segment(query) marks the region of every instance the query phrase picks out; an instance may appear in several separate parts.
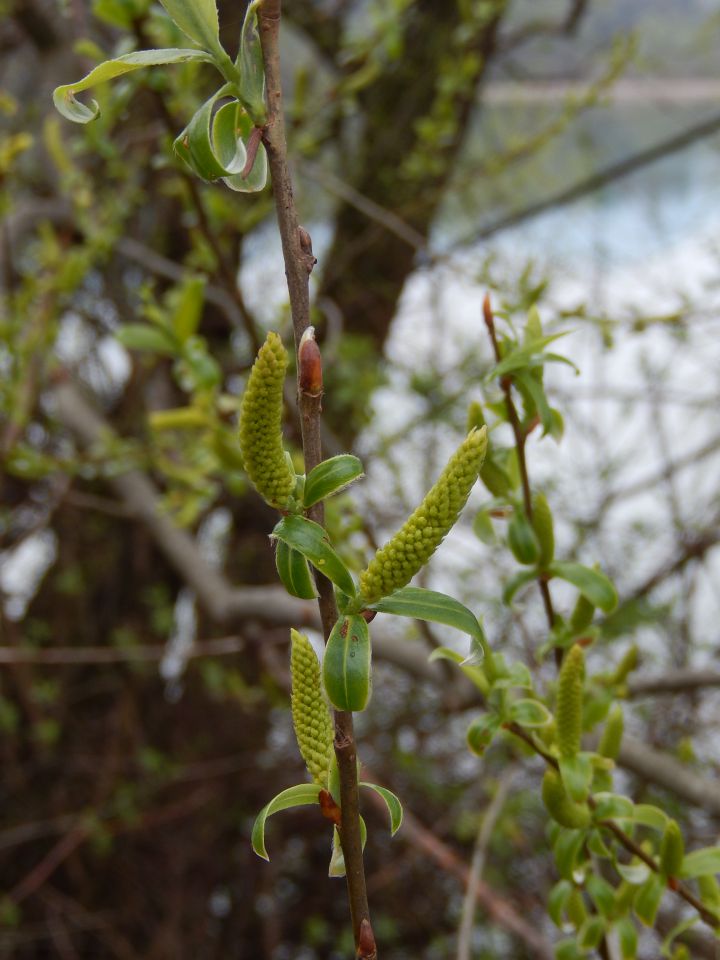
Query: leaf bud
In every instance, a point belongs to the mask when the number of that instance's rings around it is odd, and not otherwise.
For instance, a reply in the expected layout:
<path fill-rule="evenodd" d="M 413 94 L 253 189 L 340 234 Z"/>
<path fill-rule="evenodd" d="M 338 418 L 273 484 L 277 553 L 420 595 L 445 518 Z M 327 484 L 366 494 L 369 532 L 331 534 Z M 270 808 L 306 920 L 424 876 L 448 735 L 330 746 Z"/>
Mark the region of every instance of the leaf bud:
<path fill-rule="evenodd" d="M 518 562 L 525 565 L 533 565 L 538 562 L 541 554 L 541 548 L 537 536 L 524 511 L 521 507 L 516 507 L 508 525 L 508 543 L 513 554 Z"/>
<path fill-rule="evenodd" d="M 320 351 L 315 338 L 314 327 L 309 326 L 304 332 L 301 338 L 298 351 L 298 383 L 301 394 L 315 398 L 322 396 L 323 390 L 322 361 Z"/>
<path fill-rule="evenodd" d="M 615 685 L 624 683 L 628 676 L 638 665 L 638 649 L 636 645 L 632 645 L 624 654 L 613 675 L 612 681 Z"/>
<path fill-rule="evenodd" d="M 481 404 L 477 401 L 472 401 L 469 406 L 467 414 L 467 421 L 466 430 L 468 433 L 474 428 L 480 429 L 487 424 L 486 423 Z"/>
<path fill-rule="evenodd" d="M 594 616 L 595 606 L 581 593 L 577 600 L 569 621 L 569 625 L 572 635 L 576 636 L 584 632 L 591 624 Z"/>

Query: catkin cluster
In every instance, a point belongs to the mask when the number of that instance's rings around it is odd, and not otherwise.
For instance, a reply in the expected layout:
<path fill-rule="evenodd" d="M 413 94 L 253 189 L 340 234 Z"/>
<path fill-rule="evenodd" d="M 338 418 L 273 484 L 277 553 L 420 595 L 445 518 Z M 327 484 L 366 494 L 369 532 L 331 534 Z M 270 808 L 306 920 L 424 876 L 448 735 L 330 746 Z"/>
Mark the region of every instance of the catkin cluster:
<path fill-rule="evenodd" d="M 292 628 L 291 633 L 291 703 L 293 724 L 299 749 L 307 768 L 315 782 L 327 789 L 333 738 L 333 729 L 328 708 L 321 692 L 320 667 L 315 653 L 307 637 Z"/>
<path fill-rule="evenodd" d="M 249 478 L 262 497 L 272 506 L 283 507 L 294 490 L 295 477 L 286 460 L 282 444 L 281 424 L 282 420 L 283 387 L 288 361 L 287 354 L 277 333 L 269 332 L 265 342 L 260 349 L 249 376 L 240 411 L 240 443 L 245 469 Z"/>
<path fill-rule="evenodd" d="M 427 562 L 455 523 L 466 502 L 485 455 L 487 444 L 487 429 L 472 430 L 454 454 L 438 480 L 412 515 L 387 544 L 380 549 L 360 577 L 360 587 L 364 601 L 369 604 L 375 602 L 407 584 Z"/>

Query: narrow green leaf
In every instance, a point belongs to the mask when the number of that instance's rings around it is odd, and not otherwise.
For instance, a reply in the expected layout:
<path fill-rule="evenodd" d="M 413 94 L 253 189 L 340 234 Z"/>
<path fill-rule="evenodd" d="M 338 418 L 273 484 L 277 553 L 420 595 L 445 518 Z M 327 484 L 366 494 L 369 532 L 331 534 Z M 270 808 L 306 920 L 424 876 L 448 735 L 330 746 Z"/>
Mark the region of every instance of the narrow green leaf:
<path fill-rule="evenodd" d="M 361 462 L 357 457 L 347 454 L 343 454 L 331 458 L 317 465 L 306 477 L 303 501 L 305 507 L 309 507 L 331 495 L 336 493 L 345 488 L 355 480 L 363 476 L 363 467 Z"/>
<path fill-rule="evenodd" d="M 685 879 L 691 879 L 705 875 L 712 875 L 720 873 L 720 846 L 706 847 L 686 855 L 683 860 L 680 876 Z"/>
<path fill-rule="evenodd" d="M 571 331 L 564 332 L 539 338 L 509 352 L 487 375 L 486 379 L 494 379 L 527 367 L 529 366 L 533 358 L 537 357 L 549 344 L 566 335 Z"/>
<path fill-rule="evenodd" d="M 599 913 L 606 918 L 611 918 L 615 909 L 615 892 L 612 886 L 608 882 L 598 875 L 593 873 L 587 878 L 585 886 Z"/>
<path fill-rule="evenodd" d="M 96 101 L 92 100 L 90 108 L 76 99 L 75 94 L 88 88 L 136 70 L 151 66 L 193 61 L 212 62 L 212 57 L 204 51 L 189 49 L 175 49 L 169 48 L 134 52 L 115 59 L 106 61 L 96 67 L 87 75 L 75 83 L 59 86 L 54 90 L 53 99 L 56 109 L 65 117 L 73 122 L 88 123 L 99 115 L 99 107 Z"/>
<path fill-rule="evenodd" d="M 537 579 L 538 573 L 534 568 L 533 570 L 521 570 L 508 581 L 503 590 L 502 599 L 504 604 L 509 606 L 517 592 L 523 587 L 529 583 Z"/>
<path fill-rule="evenodd" d="M 242 99 L 254 123 L 262 126 L 266 120 L 266 112 L 264 92 L 265 85 L 264 66 L 257 21 L 257 10 L 260 5 L 260 0 L 253 0 L 247 8 L 241 32 L 240 45 L 237 61 L 240 70 Z"/>
<path fill-rule="evenodd" d="M 632 920 L 628 917 L 622 917 L 617 922 L 615 926 L 618 936 L 618 941 L 620 948 L 622 960 L 636 960 L 638 941 L 637 930 Z"/>
<path fill-rule="evenodd" d="M 180 343 L 184 343 L 192 336 L 196 334 L 201 320 L 205 296 L 206 278 L 199 275 L 189 275 L 184 280 L 178 291 L 171 317 L 171 326 Z"/>
<path fill-rule="evenodd" d="M 554 424 L 551 410 L 543 386 L 529 372 L 521 372 L 516 373 L 514 379 L 525 388 L 532 399 L 543 427 L 543 436 L 552 432 Z"/>
<path fill-rule="evenodd" d="M 700 918 L 696 915 L 692 916 L 677 923 L 668 933 L 663 940 L 661 946 L 661 956 L 672 959 L 675 955 L 673 949 L 674 942 L 677 938 L 697 924 Z"/>
<path fill-rule="evenodd" d="M 553 853 L 560 877 L 575 882 L 575 875 L 584 872 L 584 866 L 585 859 L 583 852 L 587 831 L 576 829 L 561 828 L 553 847 Z"/>
<path fill-rule="evenodd" d="M 317 524 L 303 517 L 291 515 L 283 518 L 276 526 L 271 534 L 272 538 L 281 540 L 301 553 L 325 576 L 329 579 L 344 593 L 353 598 L 356 594 L 355 584 L 347 568 L 331 546 L 325 530 Z"/>
<path fill-rule="evenodd" d="M 558 927 L 562 927 L 564 920 L 564 912 L 567 901 L 573 889 L 572 884 L 567 880 L 560 880 L 553 886 L 548 897 L 548 913 L 552 921 Z"/>
<path fill-rule="evenodd" d="M 173 338 L 172 334 L 164 329 L 146 324 L 124 324 L 116 333 L 117 338 L 122 345 L 129 349 L 155 353 L 167 356 L 176 356 L 179 351 L 179 345 Z"/>
<path fill-rule="evenodd" d="M 474 614 L 460 602 L 442 593 L 415 587 L 405 587 L 371 605 L 371 609 L 386 613 L 429 621 L 452 627 L 486 643 L 484 631 Z"/>
<path fill-rule="evenodd" d="M 664 891 L 665 885 L 661 877 L 653 873 L 637 892 L 633 904 L 635 913 L 642 923 L 649 927 L 653 926 Z"/>
<path fill-rule="evenodd" d="M 394 836 L 402 824 L 403 814 L 403 810 L 402 805 L 399 799 L 392 791 L 371 782 L 361 781 L 359 785 L 370 789 L 377 793 L 385 801 L 390 818 L 391 836 Z"/>
<path fill-rule="evenodd" d="M 490 690 L 490 686 L 486 676 L 483 670 L 477 666 L 464 664 L 466 658 L 460 653 L 446 646 L 441 646 L 432 651 L 428 659 L 430 663 L 437 660 L 448 660 L 458 665 L 475 686 L 486 696 Z"/>
<path fill-rule="evenodd" d="M 275 557 L 277 570 L 281 580 L 290 595 L 303 599 L 313 599 L 318 596 L 307 561 L 303 555 L 289 546 L 284 542 L 279 540 L 276 545 L 276 552 Z"/>
<path fill-rule="evenodd" d="M 219 27 L 217 10 L 215 0 L 160 0 L 161 4 L 178 27 L 187 36 L 209 51 L 216 52 L 221 49 L 219 38 Z"/>
<path fill-rule="evenodd" d="M 577 936 L 577 942 L 579 947 L 583 950 L 593 950 L 598 946 L 605 932 L 605 922 L 602 916 L 595 915 L 588 917 L 579 930 Z"/>
<path fill-rule="evenodd" d="M 339 710 L 354 712 L 364 710 L 370 698 L 371 690 L 371 647 L 367 623 L 362 616 L 354 615 L 340 618 L 333 628 L 326 646 L 323 662 L 323 680 L 326 692 L 331 703 Z"/>
<path fill-rule="evenodd" d="M 228 112 L 227 107 L 234 111 L 236 102 L 227 104 L 214 113 L 216 101 L 224 94 L 224 87 L 217 91 L 196 111 L 187 127 L 177 138 L 174 145 L 175 152 L 189 165 L 194 172 L 204 180 L 211 181 L 239 172 L 243 169 L 246 159 L 245 143 L 235 134 L 233 117 Z M 219 128 L 222 157 L 218 156 L 218 140 L 215 135 L 214 126 Z M 228 135 L 228 119 L 231 127 Z"/>
<path fill-rule="evenodd" d="M 532 728 L 545 726 L 553 720 L 552 715 L 548 709 L 541 703 L 535 700 L 525 698 L 513 701 L 510 705 L 508 712 L 508 716 L 510 720 L 522 726 Z"/>
<path fill-rule="evenodd" d="M 618 599 L 616 590 L 611 581 L 603 573 L 577 563 L 567 562 L 553 562 L 548 569 L 550 574 L 572 584 L 595 606 L 607 613 L 612 612 L 617 605 Z"/>
<path fill-rule="evenodd" d="M 473 721 L 468 729 L 466 736 L 467 744 L 472 753 L 478 756 L 483 756 L 486 750 L 491 743 L 495 734 L 499 728 L 501 723 L 500 717 L 496 714 L 484 713 Z"/>
<path fill-rule="evenodd" d="M 494 544 L 496 540 L 495 530 L 491 518 L 487 509 L 480 509 L 473 520 L 472 527 L 474 533 L 483 543 L 490 544 Z"/>
<path fill-rule="evenodd" d="M 251 839 L 253 850 L 261 858 L 269 860 L 265 845 L 265 824 L 268 817 L 277 812 L 293 807 L 318 803 L 320 785 L 312 783 L 305 783 L 288 788 L 277 795 L 261 810 L 256 819 L 253 827 Z"/>
<path fill-rule="evenodd" d="M 344 858 L 338 831 L 335 826 L 333 829 L 333 842 L 331 858 L 328 874 L 329 877 L 344 877 L 346 872 Z M 363 817 L 359 815 L 359 823 L 362 849 L 364 850 L 367 839 L 367 828 Z"/>
<path fill-rule="evenodd" d="M 564 786 L 571 799 L 578 803 L 585 801 L 589 793 L 593 775 L 593 766 L 589 753 L 579 753 L 574 756 L 559 758 L 560 772 Z"/>
<path fill-rule="evenodd" d="M 630 864 L 626 864 L 616 861 L 615 868 L 622 879 L 633 886 L 638 886 L 646 882 L 650 874 L 650 867 L 643 862 L 639 861 L 634 861 Z"/>
<path fill-rule="evenodd" d="M 634 804 L 628 797 L 607 792 L 602 792 L 594 794 L 596 806 L 594 816 L 596 820 L 615 819 L 632 819 L 634 812 Z"/>
<path fill-rule="evenodd" d="M 662 833 L 667 825 L 668 819 L 667 815 L 660 809 L 650 804 L 635 804 L 631 819 L 638 824 L 649 827 L 657 831 Z"/>

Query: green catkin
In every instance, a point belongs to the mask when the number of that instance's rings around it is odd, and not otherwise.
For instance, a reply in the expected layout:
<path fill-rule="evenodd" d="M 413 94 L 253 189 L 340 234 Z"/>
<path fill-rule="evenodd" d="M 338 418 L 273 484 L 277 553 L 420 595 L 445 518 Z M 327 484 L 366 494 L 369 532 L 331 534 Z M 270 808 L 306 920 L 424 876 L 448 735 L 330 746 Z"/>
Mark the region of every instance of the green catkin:
<path fill-rule="evenodd" d="M 631 671 L 637 667 L 638 661 L 638 649 L 634 644 L 625 652 L 613 675 L 612 681 L 615 685 L 624 683 Z"/>
<path fill-rule="evenodd" d="M 368 604 L 375 602 L 406 585 L 428 561 L 454 524 L 466 502 L 485 455 L 487 444 L 487 429 L 472 430 L 451 458 L 444 471 L 419 506 L 396 534 L 376 554 L 360 577 L 360 587 L 364 602 Z"/>
<path fill-rule="evenodd" d="M 307 637 L 292 628 L 291 633 L 291 701 L 293 725 L 299 749 L 308 770 L 315 782 L 327 789 L 333 741 L 333 728 L 328 707 L 323 697 L 319 661 Z"/>
<path fill-rule="evenodd" d="M 680 872 L 684 856 L 684 840 L 679 825 L 674 819 L 670 819 L 663 833 L 660 850 L 660 865 L 662 873 L 666 876 L 677 877 Z"/>
<path fill-rule="evenodd" d="M 265 342 L 261 347 L 249 376 L 240 411 L 240 446 L 247 475 L 259 493 L 272 507 L 281 508 L 285 506 L 295 487 L 295 477 L 288 464 L 283 450 L 281 429 L 283 401 L 283 388 L 288 362 L 288 357 L 280 338 L 275 332 L 269 332 Z"/>
<path fill-rule="evenodd" d="M 535 532 L 540 548 L 540 555 L 538 561 L 539 566 L 545 570 L 553 560 L 555 544 L 553 519 L 551 511 L 544 495 L 538 492 L 533 499 L 532 507 L 533 513 L 532 526 Z"/>
<path fill-rule="evenodd" d="M 603 756 L 614 760 L 618 758 L 624 729 L 624 718 L 622 708 L 616 703 L 610 711 L 602 734 L 598 748 L 598 752 Z"/>
<path fill-rule="evenodd" d="M 584 674 L 584 654 L 580 645 L 574 645 L 566 653 L 559 676 L 555 717 L 556 721 L 558 748 L 562 758 L 572 758 L 580 751 L 582 727 L 582 705 Z"/>
<path fill-rule="evenodd" d="M 561 777 L 554 768 L 548 768 L 545 773 L 542 784 L 542 796 L 543 802 L 548 812 L 558 824 L 573 829 L 583 829 L 589 826 L 592 818 L 587 804 L 574 802 L 567 793 L 562 783 Z"/>

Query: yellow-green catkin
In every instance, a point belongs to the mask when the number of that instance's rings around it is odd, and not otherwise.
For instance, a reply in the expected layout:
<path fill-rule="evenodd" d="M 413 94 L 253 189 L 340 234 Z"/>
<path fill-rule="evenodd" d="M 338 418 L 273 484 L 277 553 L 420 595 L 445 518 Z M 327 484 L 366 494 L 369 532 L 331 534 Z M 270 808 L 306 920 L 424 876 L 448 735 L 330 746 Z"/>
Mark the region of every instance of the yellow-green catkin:
<path fill-rule="evenodd" d="M 313 781 L 327 789 L 333 741 L 333 728 L 328 707 L 323 697 L 319 661 L 307 637 L 292 628 L 291 633 L 291 665 L 292 687 L 291 701 L 293 725 L 299 749 Z"/>
<path fill-rule="evenodd" d="M 664 831 L 661 842 L 660 855 L 660 865 L 662 873 L 666 876 L 675 877 L 679 875 L 684 857 L 684 840 L 678 823 L 674 819 L 670 819 Z"/>
<path fill-rule="evenodd" d="M 615 760 L 619 754 L 624 728 L 624 718 L 622 708 L 616 703 L 610 711 L 602 734 L 598 748 L 599 755 Z"/>
<path fill-rule="evenodd" d="M 283 388 L 288 362 L 287 354 L 279 336 L 273 332 L 269 332 L 265 342 L 261 347 L 249 376 L 240 411 L 240 443 L 245 469 L 249 478 L 262 497 L 271 505 L 278 508 L 284 507 L 295 487 L 295 476 L 287 462 L 283 448 L 281 427 L 283 403 Z"/>
<path fill-rule="evenodd" d="M 553 560 L 555 547 L 553 517 L 547 501 L 543 494 L 539 493 L 534 496 L 532 506 L 533 512 L 532 525 L 540 546 L 540 554 L 538 562 L 543 569 L 548 567 Z"/>
<path fill-rule="evenodd" d="M 542 799 L 547 810 L 554 820 L 563 826 L 573 829 L 583 829 L 589 826 L 592 818 L 587 804 L 574 802 L 567 793 L 562 783 L 561 777 L 554 768 L 548 768 L 543 778 L 542 789 Z"/>
<path fill-rule="evenodd" d="M 638 650 L 637 646 L 633 645 L 626 652 L 623 656 L 614 673 L 612 679 L 613 683 L 618 684 L 624 683 L 628 676 L 638 665 Z"/>
<path fill-rule="evenodd" d="M 582 707 L 583 687 L 585 670 L 583 649 L 578 645 L 574 645 L 566 653 L 559 676 L 555 717 L 556 721 L 558 749 L 562 758 L 572 758 L 580 751 L 582 727 Z"/>
<path fill-rule="evenodd" d="M 484 458 L 487 446 L 487 428 L 472 430 L 451 458 L 444 471 L 419 506 L 396 534 L 377 553 L 360 577 L 361 592 L 365 603 L 375 602 L 407 584 L 427 562 L 455 523 L 466 502 Z"/>

